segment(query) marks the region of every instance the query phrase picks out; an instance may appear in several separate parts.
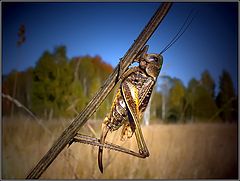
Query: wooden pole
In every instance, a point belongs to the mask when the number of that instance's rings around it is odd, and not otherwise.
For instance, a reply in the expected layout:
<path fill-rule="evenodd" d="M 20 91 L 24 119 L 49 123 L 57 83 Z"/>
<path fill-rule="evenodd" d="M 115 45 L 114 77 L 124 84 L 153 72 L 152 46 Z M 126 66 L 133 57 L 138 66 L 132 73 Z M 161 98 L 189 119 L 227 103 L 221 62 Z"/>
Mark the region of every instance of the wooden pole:
<path fill-rule="evenodd" d="M 137 54 L 142 48 L 146 43 L 168 12 L 172 4 L 173 3 L 162 3 L 147 25 L 145 27 L 141 33 L 121 60 L 121 61 L 115 69 L 95 95 L 90 101 L 83 111 L 79 113 L 68 128 L 66 128 L 59 138 L 55 141 L 50 149 L 37 164 L 31 171 L 25 179 L 35 179 L 39 178 L 42 174 L 54 160 L 76 134 L 78 131 L 87 121 L 93 114 L 105 99 L 117 83 L 119 80 L 119 71 L 123 73 L 128 67 L 132 62 Z M 121 66 L 120 65 L 121 62 Z M 120 68 L 121 67 L 121 71 Z"/>

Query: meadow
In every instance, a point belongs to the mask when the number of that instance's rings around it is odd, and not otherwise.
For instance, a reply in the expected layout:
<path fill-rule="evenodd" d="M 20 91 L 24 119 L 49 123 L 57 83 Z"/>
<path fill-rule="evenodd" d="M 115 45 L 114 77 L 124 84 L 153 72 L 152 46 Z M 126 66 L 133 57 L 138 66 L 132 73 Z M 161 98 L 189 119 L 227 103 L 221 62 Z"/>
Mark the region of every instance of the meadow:
<path fill-rule="evenodd" d="M 97 156 L 98 148 L 93 146 L 75 143 L 69 147 L 64 149 L 41 177 L 41 179 L 191 179 L 198 179 L 202 178 L 207 179 L 213 178 L 217 179 L 238 178 L 238 133 L 237 124 L 223 123 L 189 123 L 187 124 L 152 124 L 142 127 L 143 133 L 150 152 L 150 157 L 144 159 L 136 158 L 132 156 L 108 150 L 104 150 L 103 164 L 104 166 L 104 174 L 100 173 L 97 163 Z M 71 121 L 61 120 L 42 121 L 46 129 L 50 130 L 51 135 L 43 129 L 36 121 L 23 117 L 15 118 L 2 118 L 2 178 L 7 179 L 23 179 L 48 150 L 64 129 L 69 125 Z M 120 131 L 108 134 L 107 140 L 124 146 L 133 150 L 137 150 L 135 138 L 134 136 L 129 140 L 125 142 L 121 142 L 119 137 Z M 101 121 L 90 120 L 88 125 L 86 125 L 79 131 L 84 134 L 93 135 L 95 129 L 98 138 L 100 134 L 100 125 Z"/>

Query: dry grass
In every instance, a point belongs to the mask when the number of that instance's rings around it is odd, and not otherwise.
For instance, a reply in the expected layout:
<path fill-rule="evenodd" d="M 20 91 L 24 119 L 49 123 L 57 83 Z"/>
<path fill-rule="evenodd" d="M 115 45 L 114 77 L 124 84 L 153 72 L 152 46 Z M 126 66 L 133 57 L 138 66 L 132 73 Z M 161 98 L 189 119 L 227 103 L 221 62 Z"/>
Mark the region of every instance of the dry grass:
<path fill-rule="evenodd" d="M 104 152 L 104 174 L 99 173 L 97 162 L 97 147 L 76 143 L 65 149 L 56 159 L 42 176 L 43 179 L 139 179 L 175 179 L 198 178 L 237 178 L 238 169 L 237 124 L 187 124 L 185 125 L 152 125 L 143 128 L 144 135 L 151 155 L 146 159 L 141 159 L 131 156 L 106 150 Z M 15 120 L 3 119 L 3 138 L 2 175 L 4 179 L 24 178 L 30 170 L 52 145 L 53 142 L 70 122 L 58 121 L 45 122 L 46 127 L 50 129 L 54 137 L 52 138 L 32 120 Z M 119 141 L 118 132 L 109 135 L 107 139 L 119 144 L 124 144 Z M 130 141 L 125 142 L 124 146 L 136 150 L 136 144 L 134 136 Z M 86 128 L 80 132 L 88 132 Z"/>

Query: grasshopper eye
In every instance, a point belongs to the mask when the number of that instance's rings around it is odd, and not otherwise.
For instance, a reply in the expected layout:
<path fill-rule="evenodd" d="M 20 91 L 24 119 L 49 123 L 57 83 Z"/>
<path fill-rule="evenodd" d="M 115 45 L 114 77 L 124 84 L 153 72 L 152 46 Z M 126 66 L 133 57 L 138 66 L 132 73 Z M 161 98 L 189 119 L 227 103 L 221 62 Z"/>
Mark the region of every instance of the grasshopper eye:
<path fill-rule="evenodd" d="M 152 57 L 149 57 L 149 61 L 152 62 L 153 61 L 157 62 L 158 60 L 158 58 L 154 56 L 150 56 Z"/>

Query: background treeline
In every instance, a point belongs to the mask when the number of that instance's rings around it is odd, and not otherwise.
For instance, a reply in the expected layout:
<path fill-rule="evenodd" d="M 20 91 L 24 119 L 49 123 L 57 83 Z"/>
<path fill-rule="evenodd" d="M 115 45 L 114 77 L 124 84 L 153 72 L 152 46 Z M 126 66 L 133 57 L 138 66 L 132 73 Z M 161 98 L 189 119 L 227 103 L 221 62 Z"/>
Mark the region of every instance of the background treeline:
<path fill-rule="evenodd" d="M 99 56 L 92 57 L 88 56 L 78 57 L 68 59 L 66 55 L 66 46 L 57 46 L 53 52 L 45 51 L 39 59 L 35 67 L 26 70 L 22 72 L 13 71 L 7 75 L 3 76 L 2 92 L 15 98 L 39 117 L 46 119 L 58 118 L 62 117 L 66 118 L 74 116 L 83 109 L 94 94 L 100 87 L 113 69 L 110 65 L 105 63 Z M 235 93 L 232 80 L 229 73 L 224 70 L 219 78 L 219 86 L 216 94 L 216 84 L 207 70 L 202 73 L 201 80 L 191 79 L 186 88 L 180 79 L 171 77 L 166 75 L 160 75 L 151 100 L 150 111 L 151 120 L 161 120 L 164 122 L 179 122 L 216 121 L 227 121 L 232 122 L 238 120 L 238 99 Z M 19 114 L 26 114 L 23 110 L 15 105 L 7 99 L 2 99 L 2 112 L 3 116 L 11 116 Z M 107 98 L 94 115 L 94 119 L 102 119 L 110 109 L 115 91 L 115 89 Z"/>

